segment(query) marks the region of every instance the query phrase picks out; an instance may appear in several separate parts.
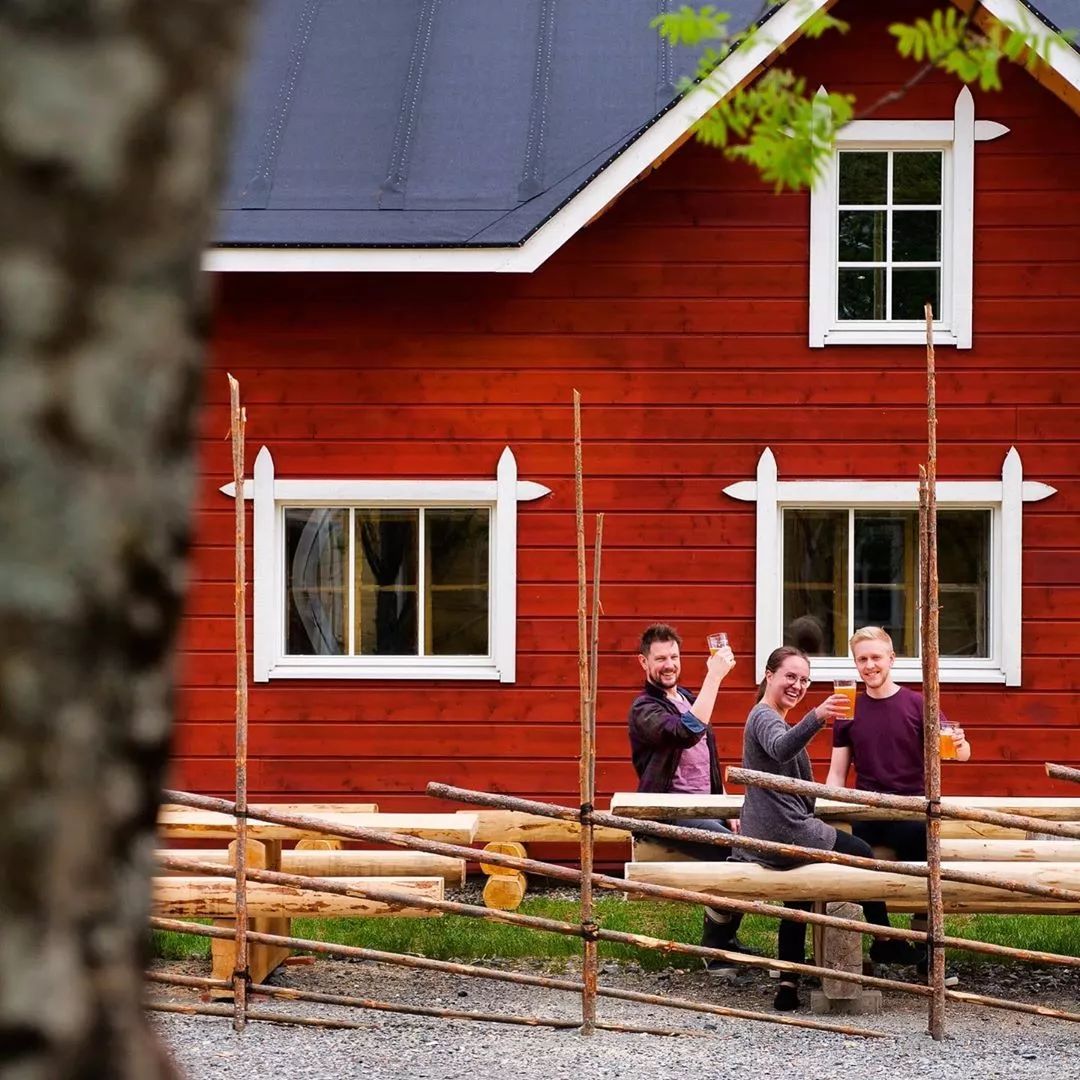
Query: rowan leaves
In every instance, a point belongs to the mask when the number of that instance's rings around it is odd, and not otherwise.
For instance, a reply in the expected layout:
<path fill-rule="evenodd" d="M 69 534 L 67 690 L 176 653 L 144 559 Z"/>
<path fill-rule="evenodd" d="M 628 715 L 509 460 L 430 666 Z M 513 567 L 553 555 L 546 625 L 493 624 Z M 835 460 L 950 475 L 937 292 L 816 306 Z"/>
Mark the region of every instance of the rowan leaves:
<path fill-rule="evenodd" d="M 679 10 L 657 16 L 651 23 L 671 45 L 698 48 L 699 61 L 694 79 L 682 79 L 679 90 L 688 92 L 703 83 L 718 95 L 720 101 L 694 126 L 698 140 L 721 149 L 728 158 L 748 161 L 776 189 L 813 187 L 834 151 L 836 131 L 857 116 L 853 95 L 810 91 L 802 78 L 775 66 L 748 87 L 734 90 L 724 84 L 723 63 L 735 52 L 758 44 L 763 31 L 757 27 L 731 31 L 730 14 L 716 5 L 682 6 Z M 945 71 L 966 84 L 976 84 L 983 90 L 1001 89 L 1000 65 L 1003 60 L 1033 66 L 1053 48 L 1062 48 L 1076 36 L 1071 31 L 1040 38 L 1024 27 L 995 22 L 986 29 L 977 27 L 956 7 L 948 7 L 911 23 L 895 23 L 888 28 L 902 57 Z M 846 33 L 849 25 L 805 0 L 786 0 L 805 8 L 802 35 L 816 39 L 829 32 Z M 771 51 L 783 52 L 784 42 L 775 42 Z"/>

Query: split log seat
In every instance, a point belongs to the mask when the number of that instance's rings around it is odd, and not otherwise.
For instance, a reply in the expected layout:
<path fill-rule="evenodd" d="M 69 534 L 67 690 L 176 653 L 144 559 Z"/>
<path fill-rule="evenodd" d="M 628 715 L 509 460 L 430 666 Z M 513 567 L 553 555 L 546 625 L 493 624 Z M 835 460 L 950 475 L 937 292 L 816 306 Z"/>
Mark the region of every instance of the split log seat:
<path fill-rule="evenodd" d="M 250 918 L 268 917 L 361 918 L 388 916 L 428 917 L 442 913 L 404 903 L 391 903 L 355 896 L 344 896 L 284 885 L 247 881 L 247 909 Z M 178 918 L 212 917 L 231 918 L 235 916 L 236 889 L 233 879 L 201 876 L 179 875 L 153 878 L 153 908 L 156 915 Z M 378 887 L 402 890 L 423 899 L 443 899 L 444 883 L 442 877 L 348 877 L 334 878 L 336 883 L 345 887 Z"/>
<path fill-rule="evenodd" d="M 733 898 L 779 902 L 790 900 L 826 902 L 883 899 L 892 911 L 925 911 L 927 882 L 923 878 L 825 863 L 807 864 L 787 870 L 774 870 L 752 863 L 732 860 L 719 862 L 627 862 L 624 872 L 627 880 L 681 888 Z M 1046 913 L 1080 913 L 1080 905 L 971 884 L 942 880 L 943 906 L 951 912 Z M 976 868 L 969 862 L 943 862 L 943 869 L 969 870 L 1019 881 L 1080 891 L 1080 861 L 1073 861 L 981 862 Z"/>
<path fill-rule="evenodd" d="M 360 850 L 336 848 L 298 848 L 281 850 L 279 868 L 284 872 L 316 877 L 344 877 L 441 878 L 447 888 L 458 888 L 464 884 L 466 860 L 420 852 L 396 850 Z M 230 865 L 230 856 L 226 849 L 162 849 L 160 855 L 197 860 L 218 865 Z"/>

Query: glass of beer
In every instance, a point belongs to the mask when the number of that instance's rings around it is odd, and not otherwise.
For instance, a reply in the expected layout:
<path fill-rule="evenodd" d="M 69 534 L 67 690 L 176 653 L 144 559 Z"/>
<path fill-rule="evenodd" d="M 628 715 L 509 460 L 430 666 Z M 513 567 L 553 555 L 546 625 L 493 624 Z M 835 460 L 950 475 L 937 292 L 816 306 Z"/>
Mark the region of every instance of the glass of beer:
<path fill-rule="evenodd" d="M 718 632 L 707 635 L 707 642 L 710 655 L 715 654 L 719 649 L 730 646 L 727 634 L 723 632 Z"/>
<path fill-rule="evenodd" d="M 848 704 L 845 717 L 853 717 L 855 705 L 857 682 L 853 679 L 838 679 L 834 681 L 834 693 L 842 695 L 848 699 Z"/>
<path fill-rule="evenodd" d="M 953 727 L 948 724 L 941 724 L 939 730 L 939 746 L 940 758 L 943 760 L 957 760 L 957 755 L 955 743 L 953 740 Z"/>

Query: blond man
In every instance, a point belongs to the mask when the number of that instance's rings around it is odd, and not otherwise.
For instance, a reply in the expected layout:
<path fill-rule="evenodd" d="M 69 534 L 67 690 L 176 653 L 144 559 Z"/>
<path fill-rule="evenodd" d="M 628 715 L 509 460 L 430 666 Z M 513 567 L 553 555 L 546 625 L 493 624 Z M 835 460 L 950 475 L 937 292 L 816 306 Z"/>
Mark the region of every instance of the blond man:
<path fill-rule="evenodd" d="M 857 630 L 850 640 L 851 651 L 866 692 L 857 696 L 853 718 L 836 720 L 833 733 L 833 746 L 827 784 L 847 787 L 849 772 L 854 765 L 856 788 L 892 794 L 922 795 L 924 791 L 923 717 L 924 701 L 922 694 L 897 684 L 891 676 L 895 655 L 891 638 L 882 627 L 867 626 Z M 924 823 L 917 821 L 865 821 L 853 823 L 853 833 L 872 846 L 890 847 L 901 861 L 926 861 L 926 835 Z M 967 761 L 972 753 L 962 728 L 952 725 L 957 761 Z M 918 920 L 913 918 L 913 927 L 918 928 Z"/>

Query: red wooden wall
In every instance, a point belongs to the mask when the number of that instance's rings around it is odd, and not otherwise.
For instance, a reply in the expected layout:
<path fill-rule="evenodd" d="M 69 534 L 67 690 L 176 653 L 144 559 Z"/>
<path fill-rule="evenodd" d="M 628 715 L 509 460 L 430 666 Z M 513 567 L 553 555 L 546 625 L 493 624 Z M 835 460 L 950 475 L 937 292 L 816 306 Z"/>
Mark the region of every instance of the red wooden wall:
<path fill-rule="evenodd" d="M 634 643 L 644 623 L 672 620 L 685 634 L 684 682 L 697 685 L 707 630 L 726 628 L 742 661 L 722 691 L 715 716 L 722 756 L 734 761 L 752 692 L 754 505 L 727 499 L 724 486 L 752 476 L 762 448 L 772 446 L 784 477 L 913 478 L 924 447 L 923 356 L 921 348 L 807 347 L 808 195 L 771 193 L 745 168 L 688 144 L 532 275 L 235 275 L 219 278 L 216 326 L 200 431 L 200 471 L 192 586 L 183 633 L 174 782 L 201 791 L 232 788 L 232 506 L 216 489 L 229 478 L 226 369 L 238 375 L 249 414 L 249 466 L 263 442 L 272 447 L 278 476 L 491 477 L 503 445 L 512 445 L 523 477 L 552 487 L 550 498 L 520 506 L 517 685 L 346 681 L 274 682 L 251 687 L 251 795 L 377 799 L 384 809 L 435 808 L 421 793 L 428 779 L 576 802 L 577 694 L 570 389 L 584 394 L 588 511 L 606 513 L 598 773 L 600 795 L 634 787 L 625 729 L 627 707 L 640 682 Z M 976 115 L 1008 124 L 1012 134 L 977 148 L 975 349 L 938 351 L 941 476 L 996 478 L 1010 444 L 1021 450 L 1026 476 L 1052 484 L 1059 494 L 1025 509 L 1023 688 L 944 686 L 944 709 L 965 724 L 974 748 L 972 764 L 944 767 L 946 793 L 1053 794 L 1039 762 L 1080 760 L 1080 537 L 1080 119 L 1024 72 L 1012 69 L 1002 94 L 976 94 Z M 841 36 L 798 45 L 788 56 L 816 84 L 856 92 L 865 106 L 914 70 L 895 55 L 884 28 L 895 15 L 922 8 L 905 3 Z M 951 117 L 958 85 L 935 75 L 878 117 Z M 811 748 L 822 773 L 830 745 L 824 735 Z"/>

